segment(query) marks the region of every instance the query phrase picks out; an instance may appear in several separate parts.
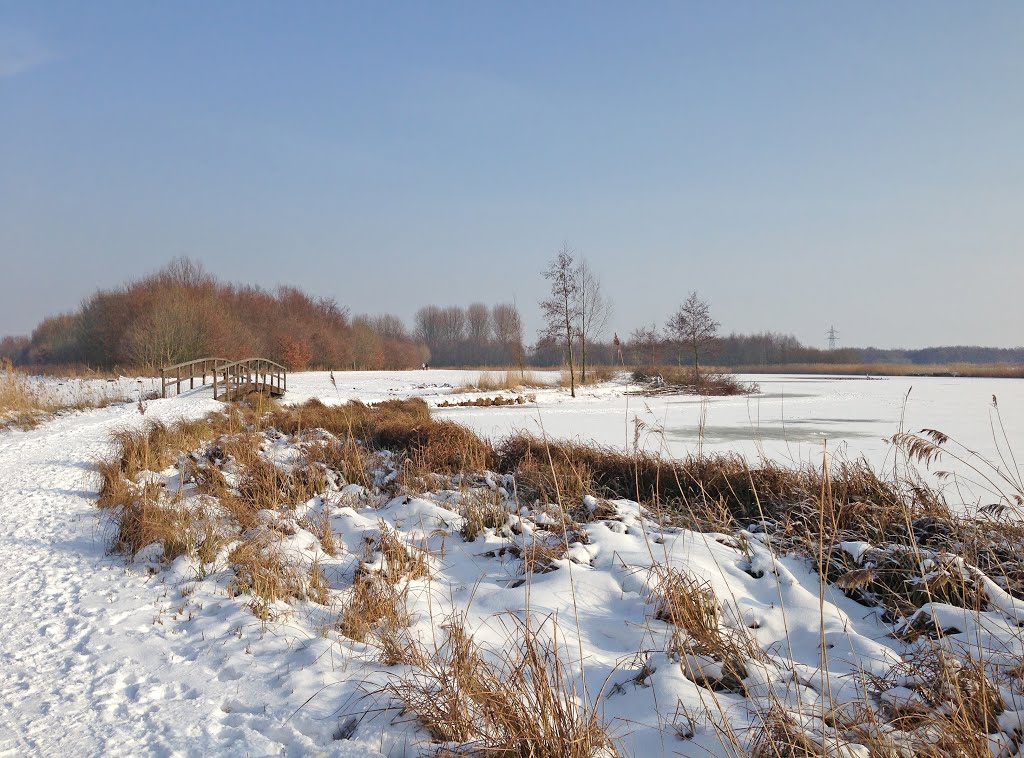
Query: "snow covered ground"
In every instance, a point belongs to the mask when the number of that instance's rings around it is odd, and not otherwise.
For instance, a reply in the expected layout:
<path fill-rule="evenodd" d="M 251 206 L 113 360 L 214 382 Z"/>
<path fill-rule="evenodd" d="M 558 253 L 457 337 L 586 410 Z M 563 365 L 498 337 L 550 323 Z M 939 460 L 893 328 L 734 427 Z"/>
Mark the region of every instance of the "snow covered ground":
<path fill-rule="evenodd" d="M 143 417 L 132 403 L 59 416 L 34 430 L 0 433 L 0 737 L 0 756 L 45 755 L 418 755 L 435 749 L 411 719 L 392 710 L 350 722 L 369 707 L 364 693 L 389 680 L 371 647 L 322 630 L 331 608 L 300 602 L 275 621 L 260 623 L 241 599 L 227 596 L 228 569 L 204 569 L 185 556 L 168 566 L 108 554 L 109 527 L 95 507 L 98 480 L 94 463 L 111 453 L 109 432 L 155 419 L 196 418 L 220 407 L 206 389 L 148 403 Z M 724 622 L 753 636 L 766 658 L 751 675 L 749 696 L 716 693 L 741 741 L 751 737 L 757 718 L 751 703 L 771 697 L 800 713 L 819 709 L 826 689 L 836 704 L 859 698 L 857 671 L 885 674 L 901 652 L 877 614 L 828 587 L 822 600 L 817 575 L 796 558 L 776 560 L 753 534 L 744 548 L 685 530 L 651 530 L 628 501 L 614 503 L 614 515 L 586 525 L 588 539 L 550 571 L 521 583 L 522 563 L 499 550 L 541 534 L 545 513 L 527 508 L 516 515 L 519 535 L 491 533 L 471 543 L 458 537 L 457 492 L 435 492 L 378 504 L 365 492 L 334 490 L 282 517 L 291 521 L 293 558 L 300 562 L 318 561 L 337 601 L 344 599 L 366 542 L 383 520 L 409 542 L 429 544 L 432 577 L 409 585 L 414 632 L 429 639 L 437 620 L 453 609 L 468 611 L 467 623 L 485 644 L 503 645 L 508 613 L 556 616 L 563 644 L 595 695 L 607 679 L 604 713 L 625 755 L 720 755 L 719 725 L 701 716 L 710 695 L 664 655 L 668 625 L 651 619 L 650 566 L 654 560 L 683 569 L 709 583 L 722 603 Z M 1024 452 L 1024 384 L 1009 380 L 904 379 L 850 380 L 795 377 L 751 377 L 762 385 L 762 397 L 712 399 L 706 409 L 704 448 L 815 461 L 822 437 L 879 463 L 889 450 L 880 440 L 898 430 L 906 399 L 906 428 L 937 427 L 984 451 L 993 444 L 989 418 L 991 395 L 997 394 L 1014 450 Z M 665 432 L 643 434 L 644 444 L 682 454 L 696 445 L 701 402 L 686 398 L 627 397 L 621 384 L 584 389 L 575 402 L 561 389 L 536 389 L 534 405 L 443 409 L 436 412 L 494 436 L 519 428 L 623 447 L 632 444 L 635 416 Z M 318 397 L 327 402 L 421 396 L 436 405 L 479 372 L 336 373 L 336 390 L 325 372 L 290 375 L 288 401 Z M 345 549 L 337 556 L 326 556 L 297 522 L 301 515 L 325 510 Z M 1016 629 L 1017 606 L 992 588 L 1006 612 L 984 613 L 987 634 Z M 1011 697 L 1005 721 L 1011 726 L 1024 707 Z M 822 672 L 819 646 L 823 635 L 832 653 Z M 992 744 L 1008 744 L 997 732 Z"/>

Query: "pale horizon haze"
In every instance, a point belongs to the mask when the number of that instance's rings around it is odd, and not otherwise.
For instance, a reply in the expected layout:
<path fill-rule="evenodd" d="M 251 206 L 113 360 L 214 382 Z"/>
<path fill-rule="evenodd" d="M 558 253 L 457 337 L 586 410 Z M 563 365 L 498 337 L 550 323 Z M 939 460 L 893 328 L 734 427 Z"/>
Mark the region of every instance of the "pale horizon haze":
<path fill-rule="evenodd" d="M 546 285 L 540 273 L 565 240 L 587 259 L 615 304 L 608 336 L 666 320 L 692 289 L 708 300 L 724 332 L 780 331 L 821 348 L 833 323 L 843 346 L 1024 345 L 1021 293 L 1024 266 L 1024 5 L 1006 2 L 783 3 L 522 3 L 12 2 L 0 2 L 0 334 L 27 334 L 45 316 L 74 309 L 89 293 L 151 273 L 179 255 L 190 256 L 223 280 L 265 286 L 294 285 L 360 313 L 396 313 L 408 323 L 420 305 L 517 302 L 533 342 Z"/>

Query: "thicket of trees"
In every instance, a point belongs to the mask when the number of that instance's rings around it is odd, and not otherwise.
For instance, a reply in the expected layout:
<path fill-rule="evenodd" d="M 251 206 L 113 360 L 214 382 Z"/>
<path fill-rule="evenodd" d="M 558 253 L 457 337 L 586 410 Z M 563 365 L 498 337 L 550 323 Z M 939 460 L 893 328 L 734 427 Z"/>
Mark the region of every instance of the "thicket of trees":
<path fill-rule="evenodd" d="M 865 362 L 906 363 L 918 365 L 925 364 L 970 363 L 1024 363 L 1024 347 L 1014 348 L 997 348 L 973 346 L 944 346 L 919 349 L 899 350 L 881 349 L 870 347 L 857 351 Z"/>
<path fill-rule="evenodd" d="M 428 351 L 430 364 L 442 366 L 504 366 L 525 365 L 526 354 L 523 344 L 523 327 L 519 312 L 515 304 L 501 303 L 491 307 L 479 302 L 466 307 L 429 305 L 419 308 L 414 317 L 413 335 Z"/>
<path fill-rule="evenodd" d="M 166 365 L 205 356 L 236 358 L 251 356 L 269 357 L 297 370 L 308 367 L 403 368 L 419 365 L 424 356 L 420 347 L 402 328 L 400 320 L 390 316 L 350 319 L 346 310 L 331 299 L 314 298 L 293 287 L 280 287 L 272 293 L 259 288 L 221 283 L 195 262 L 180 258 L 157 273 L 115 289 L 101 290 L 89 297 L 77 311 L 45 319 L 28 338 L 7 338 L 0 344 L 4 355 L 18 363 L 39 364 L 81 363 L 97 367 Z"/>

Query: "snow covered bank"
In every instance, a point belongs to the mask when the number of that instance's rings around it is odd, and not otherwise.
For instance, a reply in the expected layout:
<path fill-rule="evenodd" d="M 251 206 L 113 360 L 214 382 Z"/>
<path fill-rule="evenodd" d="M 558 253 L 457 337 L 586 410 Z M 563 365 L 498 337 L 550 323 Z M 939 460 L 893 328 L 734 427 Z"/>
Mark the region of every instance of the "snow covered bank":
<path fill-rule="evenodd" d="M 159 420 L 196 419 L 223 407 L 198 390 L 176 399 L 148 402 L 143 416 L 132 403 L 59 417 L 35 430 L 0 435 L 0 585 L 8 602 L 0 619 L 0 754 L 420 755 L 438 749 L 437 732 L 401 704 L 415 701 L 409 686 L 450 696 L 425 662 L 449 659 L 451 631 L 460 619 L 483 657 L 500 673 L 503 651 L 522 651 L 524 622 L 557 653 L 572 714 L 596 714 L 621 755 L 725 755 L 758 750 L 766 739 L 825 740 L 832 754 L 865 755 L 885 739 L 911 754 L 935 744 L 937 753 L 955 754 L 943 732 L 928 726 L 936 713 L 952 715 L 965 724 L 971 747 L 1008 755 L 1017 748 L 1022 720 L 1020 602 L 1006 590 L 1018 579 L 958 564 L 939 526 L 918 522 L 904 539 L 935 541 L 904 553 L 865 539 L 842 539 L 826 570 L 803 553 L 780 548 L 780 532 L 760 527 L 702 531 L 648 516 L 633 499 L 578 498 L 562 503 L 531 495 L 508 473 L 422 479 L 393 454 L 370 457 L 362 474 L 324 459 L 324 487 L 312 497 L 279 502 L 210 556 L 188 547 L 170 562 L 161 546 L 144 548 L 132 562 L 106 552 L 114 537 L 112 522 L 96 514 L 97 462 L 113 454 L 110 432 Z M 368 378 L 337 374 L 338 393 L 325 374 L 294 375 L 289 386 L 330 403 L 362 391 L 370 401 L 418 394 L 437 403 L 467 376 L 430 371 Z M 303 575 L 319 574 L 323 594 L 307 592 L 309 599 L 259 601 L 258 581 L 239 582 L 237 543 L 259 535 Z M 219 511 L 195 480 L 195 466 L 218 468 L 237 495 L 241 465 L 205 444 L 171 466 L 138 478 L 163 488 L 167 506 Z M 332 438 L 305 424 L 295 430 L 258 432 L 259 455 L 287 472 Z M 369 622 L 365 635 L 341 623 L 361 586 L 387 575 L 403 624 Z M 391 573 L 387 533 L 426 571 Z M 576 409 L 626 403 L 620 387 L 596 387 Z M 565 403 L 559 390 L 532 389 L 544 424 Z M 463 707 L 489 740 L 501 740 L 505 727 L 481 716 L 474 699 Z M 921 606 L 899 621 L 889 590 Z M 630 425 L 623 416 L 614 423 L 624 442 Z M 478 411 L 483 415 L 524 410 L 506 407 Z M 451 419 L 475 408 L 435 413 Z"/>

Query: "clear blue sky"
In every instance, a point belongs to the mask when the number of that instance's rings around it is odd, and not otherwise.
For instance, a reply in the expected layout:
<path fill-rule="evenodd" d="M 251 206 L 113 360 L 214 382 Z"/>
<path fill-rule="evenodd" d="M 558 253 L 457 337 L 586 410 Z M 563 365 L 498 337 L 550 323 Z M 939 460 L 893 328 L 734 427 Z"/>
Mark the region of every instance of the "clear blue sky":
<path fill-rule="evenodd" d="M 408 319 L 419 305 L 517 300 L 533 335 L 543 283 L 539 273 L 564 239 L 586 255 L 615 301 L 614 328 L 624 335 L 639 324 L 663 321 L 692 288 L 706 297 L 726 330 L 783 330 L 819 346 L 832 322 L 846 345 L 1024 344 L 1024 2 L 536 3 L 0 2 L 0 333 L 25 333 L 46 314 L 71 309 L 92 290 L 152 271 L 177 255 L 191 255 L 220 277 L 270 286 L 287 282 L 337 299 L 355 312 L 394 312 Z"/>

